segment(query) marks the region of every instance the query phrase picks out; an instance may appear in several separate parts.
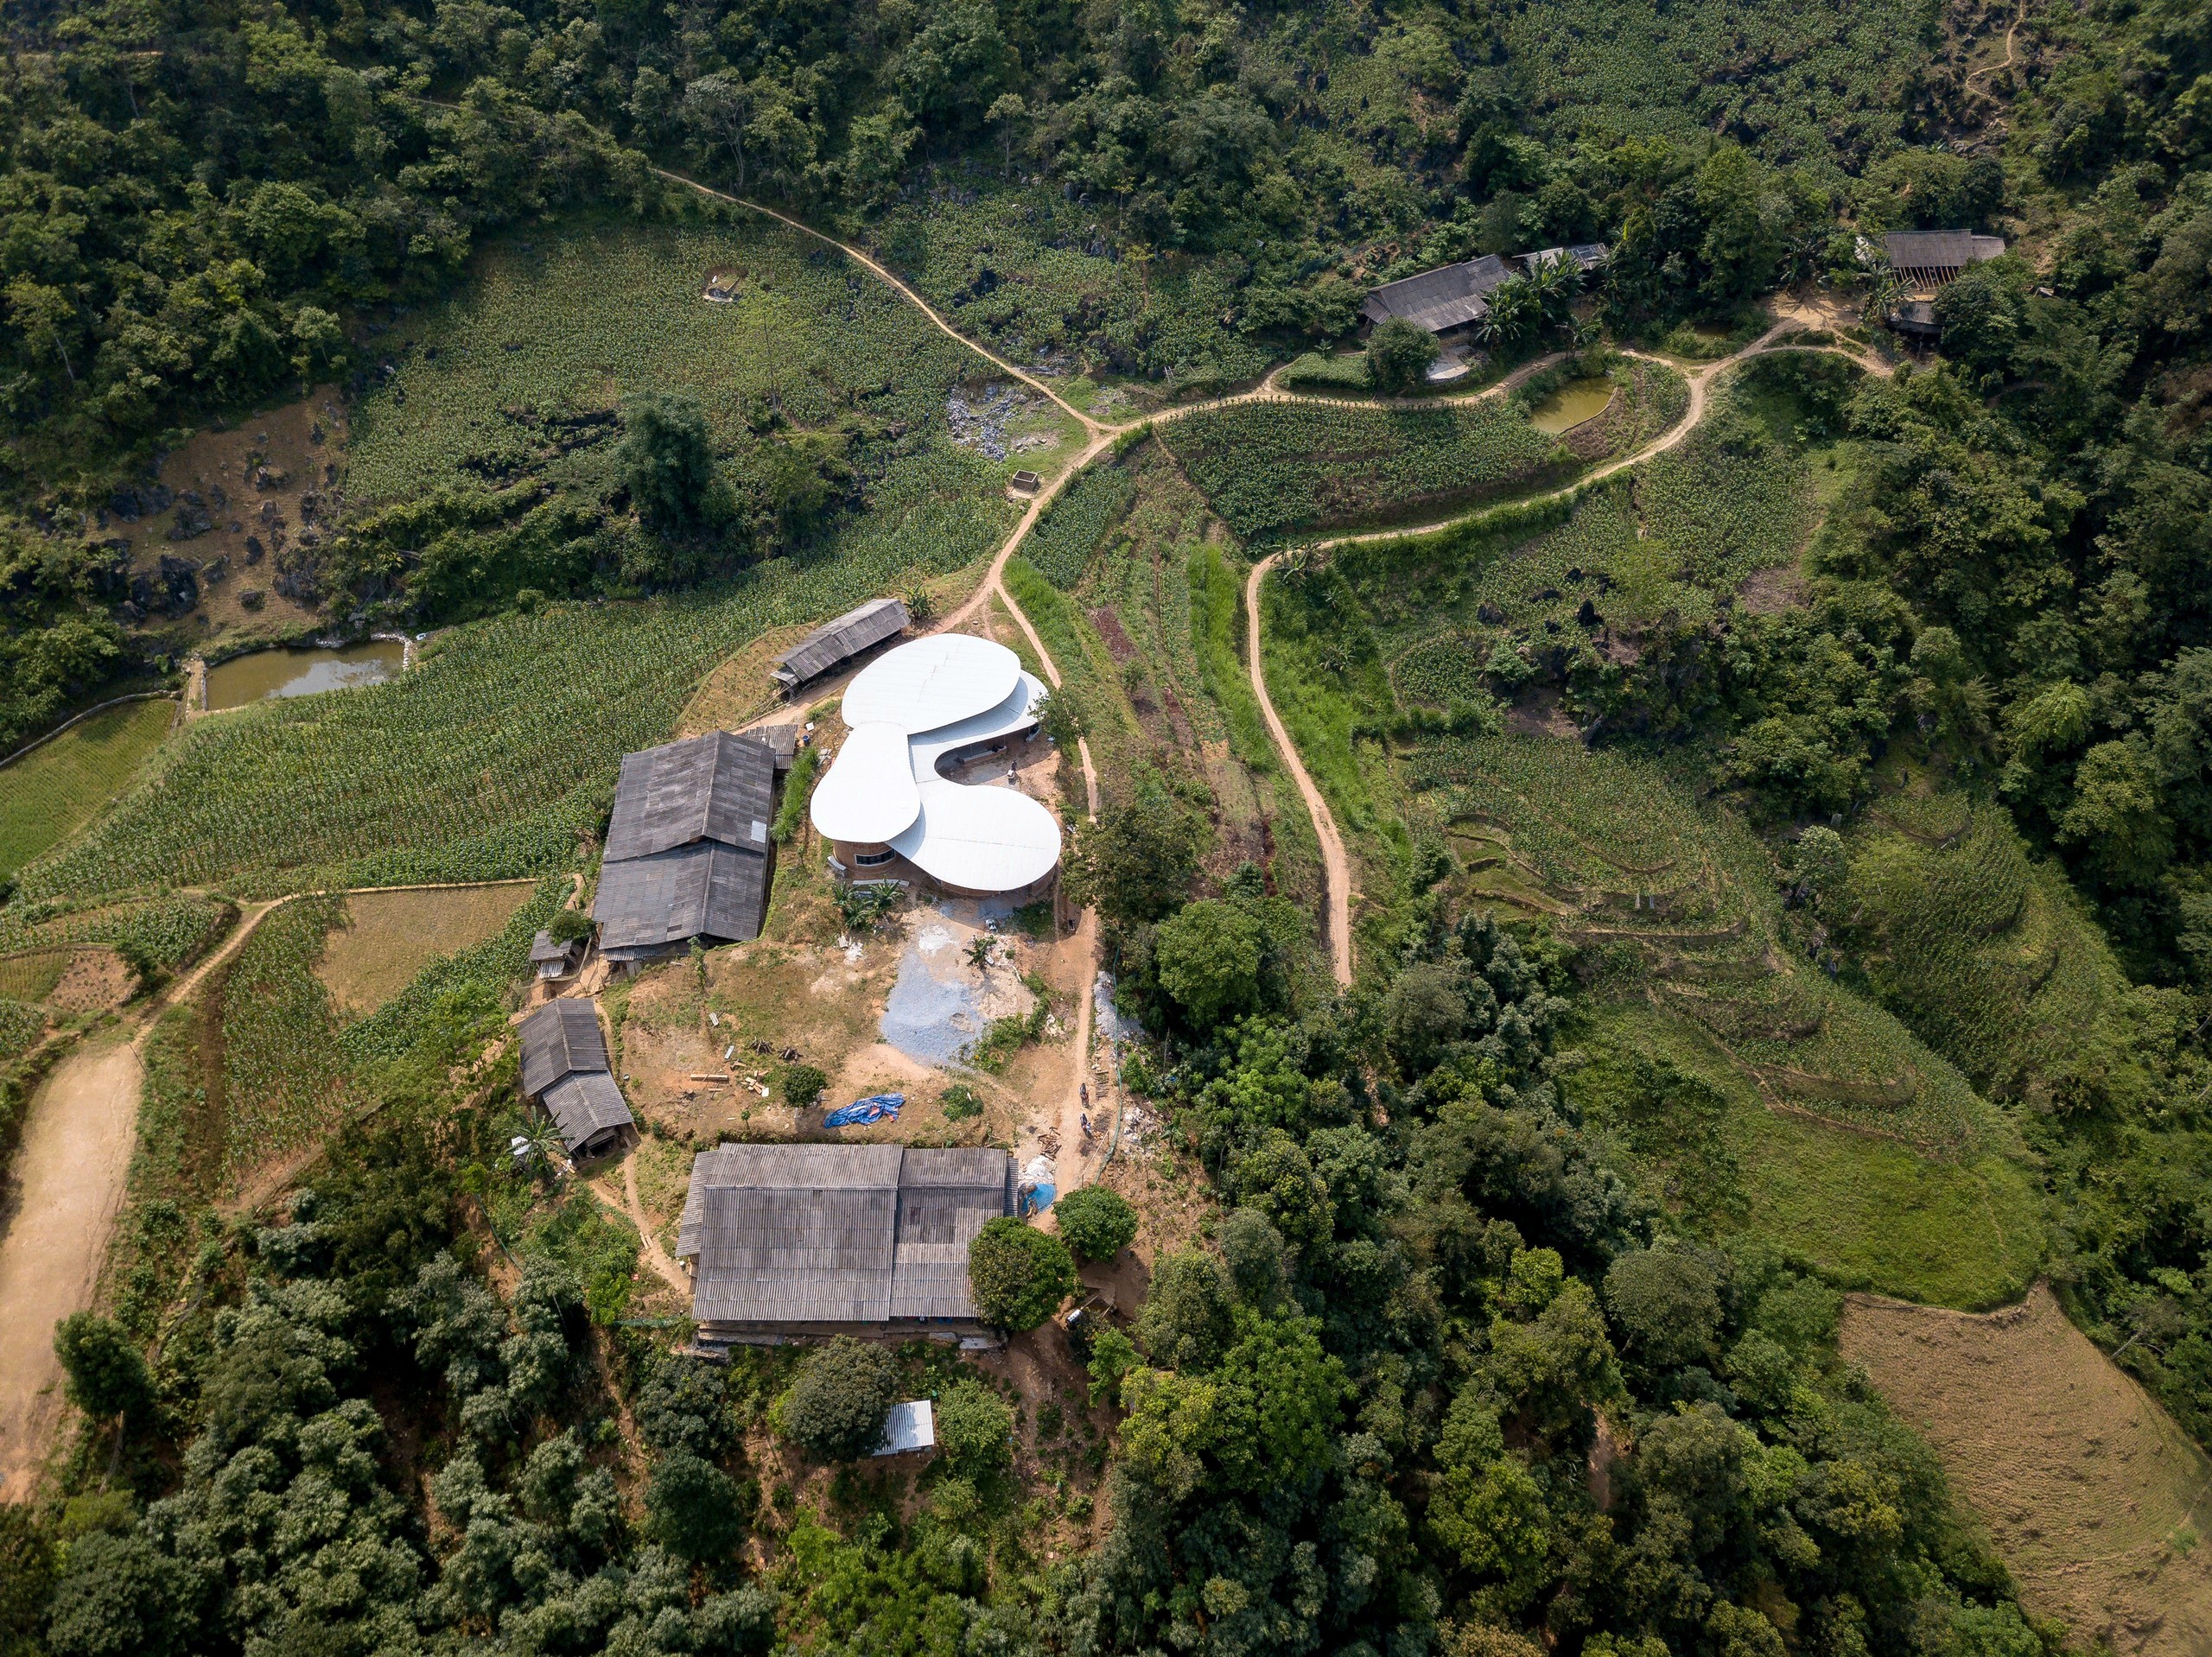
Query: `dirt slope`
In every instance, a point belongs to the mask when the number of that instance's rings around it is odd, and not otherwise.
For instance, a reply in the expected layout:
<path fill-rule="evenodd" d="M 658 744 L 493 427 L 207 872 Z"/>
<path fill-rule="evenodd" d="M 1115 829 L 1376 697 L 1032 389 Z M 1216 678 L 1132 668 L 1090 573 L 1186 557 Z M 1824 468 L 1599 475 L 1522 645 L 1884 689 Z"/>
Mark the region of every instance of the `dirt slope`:
<path fill-rule="evenodd" d="M 51 1332 L 57 1322 L 91 1301 L 111 1225 L 124 1193 L 142 1076 L 137 1051 L 130 1042 L 111 1040 L 81 1049 L 63 1061 L 35 1098 L 18 1154 L 20 1185 L 11 1195 L 7 1235 L 0 1245 L 0 1305 L 7 1309 L 10 1336 L 0 1343 L 0 1501 L 29 1499 L 44 1457 L 55 1446 L 62 1403 Z"/>
<path fill-rule="evenodd" d="M 1900 1416 L 1925 1433 L 1940 1454 L 1957 1494 L 1987 1523 L 2030 1607 L 2064 1620 L 2078 1640 L 2106 1639 L 2121 1657 L 2200 1657 L 2212 1650 L 2212 1546 L 2193 1540 L 2212 1521 L 2212 1465 L 2156 1403 L 2069 1323 L 2048 1289 L 2039 1284 L 2021 1305 L 1981 1317 L 1853 1295 L 1841 1327 L 1844 1355 L 1865 1367 Z"/>

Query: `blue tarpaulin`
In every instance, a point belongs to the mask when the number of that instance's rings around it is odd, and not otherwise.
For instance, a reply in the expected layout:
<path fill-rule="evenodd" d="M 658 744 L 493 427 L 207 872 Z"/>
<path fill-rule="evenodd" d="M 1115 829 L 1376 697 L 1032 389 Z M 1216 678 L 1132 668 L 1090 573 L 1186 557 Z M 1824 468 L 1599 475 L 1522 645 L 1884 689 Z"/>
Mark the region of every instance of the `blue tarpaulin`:
<path fill-rule="evenodd" d="M 905 1095 L 899 1092 L 869 1096 L 830 1112 L 824 1118 L 825 1128 L 869 1125 L 887 1119 L 896 1120 L 905 1102 Z"/>

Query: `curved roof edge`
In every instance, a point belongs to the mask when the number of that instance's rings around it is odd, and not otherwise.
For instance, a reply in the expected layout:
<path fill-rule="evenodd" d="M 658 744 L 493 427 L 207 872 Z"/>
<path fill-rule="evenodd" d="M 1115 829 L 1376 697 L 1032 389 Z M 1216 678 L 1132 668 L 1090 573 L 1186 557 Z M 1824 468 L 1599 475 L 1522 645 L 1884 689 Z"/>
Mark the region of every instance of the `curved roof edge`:
<path fill-rule="evenodd" d="M 907 733 L 893 724 L 868 723 L 853 728 L 826 774 L 816 786 L 810 804 L 810 817 L 816 829 L 829 840 L 862 844 L 886 843 L 916 822 L 922 805 L 911 766 Z"/>
<path fill-rule="evenodd" d="M 962 784 L 933 778 L 918 784 L 922 810 L 914 823 L 889 841 L 893 848 L 937 880 L 970 892 L 1009 892 L 1028 886 L 1049 874 L 1058 863 L 1063 843 L 1059 824 L 1047 807 L 1027 795 L 1001 786 Z"/>

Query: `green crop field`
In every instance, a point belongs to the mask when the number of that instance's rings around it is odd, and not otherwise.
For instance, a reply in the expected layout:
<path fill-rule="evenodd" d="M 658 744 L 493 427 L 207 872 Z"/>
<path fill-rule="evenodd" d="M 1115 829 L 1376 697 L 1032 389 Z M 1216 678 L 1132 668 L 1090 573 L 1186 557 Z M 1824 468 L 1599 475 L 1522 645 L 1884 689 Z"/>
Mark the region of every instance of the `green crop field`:
<path fill-rule="evenodd" d="M 199 896 L 178 894 L 78 906 L 20 899 L 0 911 L 0 954 L 90 944 L 108 944 L 156 969 L 168 970 L 181 965 L 212 944 L 234 916 L 231 907 L 218 900 Z"/>
<path fill-rule="evenodd" d="M 2021 1289 L 2040 1255 L 2039 1208 L 2010 1124 L 1956 1070 L 1878 1005 L 1826 979 L 1781 934 L 1771 863 L 1748 831 L 1650 760 L 1555 739 L 1507 735 L 1426 742 L 1404 765 L 1415 795 L 1446 823 L 1462 869 L 1461 901 L 1546 919 L 1557 936 L 1580 946 L 1598 971 L 1598 1016 L 1589 1045 L 1601 1075 L 1628 1074 L 1636 1055 L 1665 1051 L 1716 1115 L 1702 1141 L 1672 1109 L 1639 1128 L 1663 1165 L 1684 1219 L 1720 1235 L 1750 1228 L 1802 1251 L 1846 1279 L 1896 1294 L 1966 1306 L 1996 1303 Z M 1636 1091 L 1598 1087 L 1593 1098 Z"/>
<path fill-rule="evenodd" d="M 1096 209 L 1069 202 L 1056 192 L 995 185 L 968 200 L 937 198 L 886 213 L 879 231 L 876 250 L 959 327 L 1020 360 L 1049 366 L 1070 358 L 1077 367 L 1145 376 L 1160 389 L 1210 388 L 1259 376 L 1274 358 L 1266 346 L 1243 336 L 1224 320 L 1236 310 L 1240 270 L 1233 258 L 1159 257 L 1147 269 L 1112 257 L 1098 237 Z"/>
<path fill-rule="evenodd" d="M 776 422 L 804 430 L 840 426 L 870 435 L 892 482 L 920 473 L 950 492 L 985 493 L 999 477 L 987 464 L 950 446 L 943 403 L 949 389 L 989 367 L 840 253 L 748 215 L 725 225 L 685 230 L 580 223 L 529 243 L 510 238 L 488 252 L 461 292 L 406 322 L 397 343 L 386 343 L 392 374 L 355 412 L 346 472 L 349 494 L 369 503 L 413 498 L 439 488 L 502 483 L 526 473 L 595 492 L 614 484 L 613 424 L 604 418 L 628 391 L 684 389 L 699 398 L 721 443 Z M 735 275 L 734 302 L 708 302 L 702 295 L 710 271 Z"/>
<path fill-rule="evenodd" d="M 227 1123 L 222 1165 L 226 1178 L 233 1182 L 268 1160 L 318 1140 L 345 1109 L 348 1098 L 346 1070 L 328 993 L 313 969 L 328 931 L 343 916 L 343 898 L 303 898 L 281 906 L 262 921 L 228 965 L 221 991 L 224 1096 Z"/>
<path fill-rule="evenodd" d="M 1058 495 L 1027 536 L 1021 551 L 1029 562 L 1056 587 L 1069 591 L 1077 587 L 1096 553 L 1135 502 L 1137 487 L 1128 470 L 1119 463 L 1101 461 L 1082 473 Z"/>
<path fill-rule="evenodd" d="M 243 896 L 274 896 L 308 887 L 505 879 L 566 867 L 608 803 L 620 755 L 664 739 L 700 678 L 765 627 L 831 614 L 887 589 L 904 568 L 940 573 L 978 557 L 988 543 L 982 537 L 901 548 L 893 537 L 818 559 L 773 561 L 718 591 L 639 603 L 553 606 L 534 615 L 511 614 L 456 630 L 403 679 L 326 695 L 266 702 L 194 725 L 158 776 L 124 797 L 88 835 L 23 875 L 26 897 L 86 896 L 173 881 L 226 885 Z"/>
<path fill-rule="evenodd" d="M 2155 993 L 2132 988 L 2113 952 L 2054 865 L 2034 863 L 2006 813 L 1955 792 L 1885 794 L 1849 838 L 1849 874 L 1843 891 L 1821 912 L 1834 911 L 1876 997 L 1995 1096 L 2078 1107 L 2097 1094 L 2113 1053 L 2128 1044 L 2128 1026 Z"/>
<path fill-rule="evenodd" d="M 1518 410 L 1498 400 L 1477 403 L 1411 407 L 1285 403 L 1243 403 L 1190 416 L 1168 427 L 1163 440 L 1229 526 L 1247 537 L 1294 528 L 1351 523 L 1395 516 L 1565 475 L 1575 465 L 1550 438 L 1535 430 Z"/>
<path fill-rule="evenodd" d="M 128 703 L 92 715 L 0 771 L 0 881 L 5 879 L 89 822 L 128 781 L 162 740 L 177 711 L 174 701 L 162 699 Z"/>

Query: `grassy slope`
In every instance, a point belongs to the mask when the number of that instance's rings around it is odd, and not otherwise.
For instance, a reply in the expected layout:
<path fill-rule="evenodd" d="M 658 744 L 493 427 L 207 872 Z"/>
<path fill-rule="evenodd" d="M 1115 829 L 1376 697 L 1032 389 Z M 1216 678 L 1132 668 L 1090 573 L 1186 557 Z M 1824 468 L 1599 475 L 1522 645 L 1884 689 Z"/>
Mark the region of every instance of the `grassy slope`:
<path fill-rule="evenodd" d="M 99 713 L 73 727 L 0 772 L 0 879 L 4 879 L 86 823 L 118 793 L 161 741 L 175 714 L 175 703 L 167 699 L 130 703 Z"/>
<path fill-rule="evenodd" d="M 1819 521 L 1821 454 L 1787 440 L 1786 409 L 1745 402 L 1747 416 L 1728 444 L 1699 440 L 1537 534 L 1339 553 L 1335 568 L 1269 585 L 1266 663 L 1271 696 L 1360 861 L 1356 926 L 1367 959 L 1383 958 L 1395 944 L 1416 847 L 1440 839 L 1451 848 L 1461 902 L 1497 905 L 1582 943 L 1599 975 L 1585 1046 L 1593 1116 L 1649 1088 L 1605 1084 L 1637 1057 L 1665 1054 L 1710 1115 L 1698 1135 L 1671 1114 L 1629 1136 L 1662 1173 L 1659 1194 L 1686 1227 L 1711 1235 L 1763 1235 L 1817 1263 L 1840 1281 L 1945 1305 L 1982 1306 L 2018 1296 L 2043 1256 L 2042 1209 L 2009 1121 L 1885 1010 L 1808 967 L 1781 931 L 1772 866 L 1755 840 L 1656 765 L 1544 736 L 1428 740 L 1402 757 L 1355 733 L 1400 702 L 1441 704 L 1482 692 L 1478 665 L 1496 638 L 1556 638 L 1585 594 L 1631 616 L 1641 600 L 1681 607 L 1792 556 Z M 1484 604 L 1505 611 L 1503 623 L 1476 620 Z"/>

